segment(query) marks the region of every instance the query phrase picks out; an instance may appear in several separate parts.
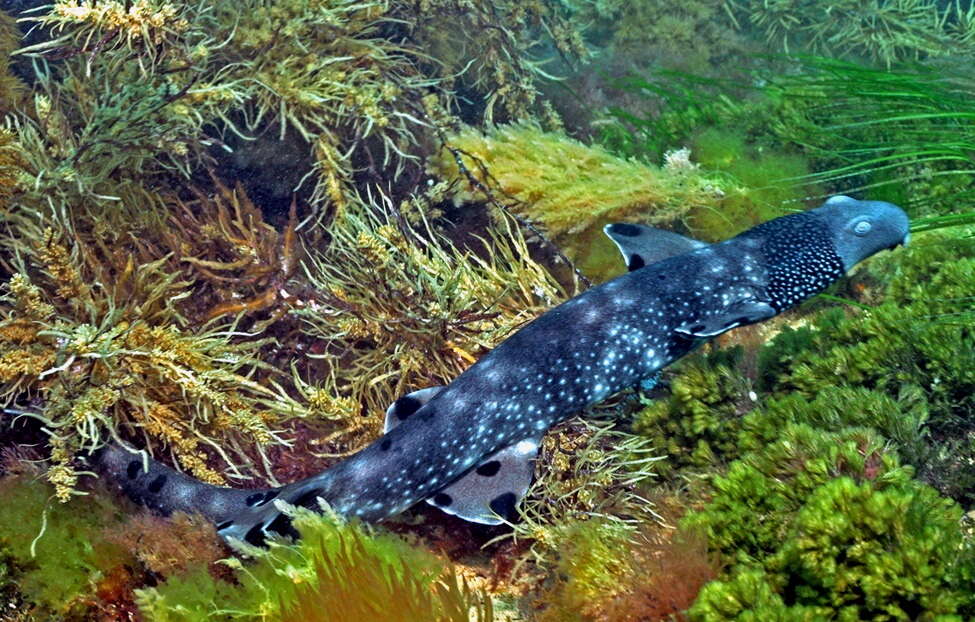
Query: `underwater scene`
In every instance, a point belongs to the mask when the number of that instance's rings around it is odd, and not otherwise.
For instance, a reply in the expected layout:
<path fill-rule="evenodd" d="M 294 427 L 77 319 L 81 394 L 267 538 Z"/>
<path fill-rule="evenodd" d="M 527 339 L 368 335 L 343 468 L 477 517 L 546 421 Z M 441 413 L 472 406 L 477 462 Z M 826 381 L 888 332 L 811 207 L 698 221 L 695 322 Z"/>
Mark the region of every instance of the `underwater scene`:
<path fill-rule="evenodd" d="M 963 0 L 0 0 L 0 622 L 109 621 L 533 622 L 975 620 L 975 3 Z"/>

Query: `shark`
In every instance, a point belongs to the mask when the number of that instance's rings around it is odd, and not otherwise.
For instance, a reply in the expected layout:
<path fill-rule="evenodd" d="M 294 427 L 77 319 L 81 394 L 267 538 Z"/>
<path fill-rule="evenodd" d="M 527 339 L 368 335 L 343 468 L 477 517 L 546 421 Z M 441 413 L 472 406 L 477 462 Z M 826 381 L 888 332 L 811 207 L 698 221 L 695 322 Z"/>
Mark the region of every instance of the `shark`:
<path fill-rule="evenodd" d="M 530 485 L 541 438 L 551 426 L 623 390 L 655 378 L 660 370 L 725 331 L 770 319 L 818 293 L 847 273 L 854 265 L 880 251 L 908 243 L 910 222 L 904 211 L 890 203 L 834 195 L 819 207 L 769 220 L 725 241 L 709 244 L 660 229 L 629 223 L 606 224 L 604 231 L 618 247 L 629 269 L 625 274 L 587 290 L 527 323 L 445 386 L 424 388 L 399 398 L 387 410 L 384 434 L 356 453 L 320 473 L 280 487 L 241 489 L 209 485 L 157 462 L 128 446 L 110 445 L 97 458 L 103 471 L 131 498 L 164 515 L 177 511 L 201 513 L 213 521 L 220 535 L 261 546 L 270 535 L 298 536 L 278 500 L 319 511 L 323 502 L 339 515 L 371 522 L 386 519 L 424 500 L 449 513 L 474 522 L 496 524 L 513 518 L 518 503 Z"/>

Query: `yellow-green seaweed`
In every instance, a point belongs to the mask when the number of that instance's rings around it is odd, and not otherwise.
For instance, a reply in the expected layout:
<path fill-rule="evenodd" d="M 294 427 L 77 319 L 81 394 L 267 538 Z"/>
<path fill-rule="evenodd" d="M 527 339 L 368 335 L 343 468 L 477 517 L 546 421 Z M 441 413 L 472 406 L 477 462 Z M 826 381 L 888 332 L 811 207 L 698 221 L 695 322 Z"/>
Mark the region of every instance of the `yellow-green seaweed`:
<path fill-rule="evenodd" d="M 464 166 L 481 184 L 495 192 L 503 202 L 513 202 L 511 210 L 540 224 L 558 245 L 563 248 L 584 272 L 604 279 L 624 269 L 614 245 L 602 234 L 601 227 L 609 222 L 630 221 L 656 225 L 673 225 L 695 209 L 716 205 L 725 191 L 713 177 L 704 174 L 682 153 L 674 152 L 663 168 L 617 157 L 599 146 L 588 146 L 559 132 L 545 132 L 536 126 L 524 123 L 496 127 L 485 133 L 475 128 L 469 128 L 448 138 L 448 145 L 461 153 Z M 456 181 L 462 189 L 456 200 L 484 200 L 478 188 L 470 188 L 464 172 L 459 170 L 451 152 L 445 148 L 430 165 L 437 175 Z"/>
<path fill-rule="evenodd" d="M 551 562 L 553 555 L 564 547 L 576 522 L 597 519 L 606 523 L 605 529 L 617 534 L 631 533 L 638 524 L 652 524 L 661 520 L 653 505 L 644 495 L 650 487 L 655 476 L 655 464 L 661 459 L 646 439 L 618 430 L 609 422 L 573 418 L 552 430 L 543 439 L 535 477 L 520 507 L 519 520 L 512 525 L 511 538 L 529 541 L 529 554 L 537 564 L 544 565 Z"/>
<path fill-rule="evenodd" d="M 210 466 L 203 445 L 212 449 L 235 477 L 252 463 L 243 447 L 283 441 L 272 427 L 281 412 L 300 413 L 286 396 L 249 378 L 255 370 L 265 366 L 254 356 L 261 341 L 236 341 L 232 325 L 193 330 L 185 327 L 175 305 L 188 294 L 178 272 L 167 272 L 165 259 L 134 266 L 131 260 L 119 274 L 97 273 L 78 258 L 85 252 L 68 237 L 68 228 L 60 232 L 48 228 L 31 261 L 19 263 L 19 271 L 9 279 L 0 298 L 0 374 L 2 403 L 38 419 L 49 436 L 53 463 L 47 474 L 63 501 L 75 491 L 78 474 L 71 462 L 79 452 L 91 452 L 115 438 L 140 436 L 153 453 L 168 452 L 184 467 L 208 482 L 225 483 L 226 479 Z M 22 406 L 26 394 L 39 406 Z"/>
<path fill-rule="evenodd" d="M 4 11 L 0 10 L 0 117 L 20 105 L 27 91 L 26 87 L 20 79 L 10 71 L 10 60 L 12 52 L 19 46 L 21 34 L 14 19 Z"/>
<path fill-rule="evenodd" d="M 234 571 L 237 584 L 215 579 L 203 569 L 191 574 L 173 577 L 158 586 L 138 591 L 139 608 L 149 622 L 175 622 L 241 620 L 317 620 L 337 622 L 368 620 L 388 620 L 398 622 L 490 622 L 494 617 L 491 599 L 483 592 L 469 587 L 464 579 L 431 554 L 410 545 L 397 536 L 370 529 L 358 523 L 347 523 L 327 511 L 324 516 L 299 508 L 285 508 L 302 537 L 296 544 L 272 539 L 266 549 L 242 545 L 242 550 L 254 560 L 245 564 L 234 558 L 225 561 Z"/>

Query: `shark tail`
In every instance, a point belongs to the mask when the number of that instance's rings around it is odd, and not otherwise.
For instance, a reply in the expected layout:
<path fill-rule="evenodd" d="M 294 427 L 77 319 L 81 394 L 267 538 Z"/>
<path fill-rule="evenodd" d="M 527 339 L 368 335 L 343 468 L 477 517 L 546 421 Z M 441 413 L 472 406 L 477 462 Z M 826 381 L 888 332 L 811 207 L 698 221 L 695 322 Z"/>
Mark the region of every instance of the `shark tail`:
<path fill-rule="evenodd" d="M 245 533 L 238 533 L 240 528 L 236 523 L 252 509 L 266 505 L 279 495 L 281 488 L 236 489 L 208 484 L 172 469 L 150 458 L 146 454 L 127 449 L 118 445 L 109 445 L 94 455 L 95 463 L 126 496 L 156 512 L 167 516 L 175 512 L 200 513 L 215 524 L 221 537 L 233 536 L 260 544 L 263 540 L 263 534 L 252 534 L 249 539 Z"/>

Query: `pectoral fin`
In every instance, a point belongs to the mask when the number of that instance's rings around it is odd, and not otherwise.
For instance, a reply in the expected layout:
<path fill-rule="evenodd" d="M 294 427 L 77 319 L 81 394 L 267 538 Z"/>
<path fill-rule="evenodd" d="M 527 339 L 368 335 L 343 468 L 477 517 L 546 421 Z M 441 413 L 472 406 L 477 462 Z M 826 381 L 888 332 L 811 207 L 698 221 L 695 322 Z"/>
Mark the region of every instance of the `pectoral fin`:
<path fill-rule="evenodd" d="M 713 337 L 739 325 L 751 324 L 777 315 L 775 309 L 766 302 L 750 300 L 735 303 L 718 312 L 680 326 L 675 330 L 680 334 L 693 338 L 708 338 Z"/>
<path fill-rule="evenodd" d="M 534 472 L 534 463 L 541 437 L 533 437 L 506 447 L 488 457 L 478 466 L 427 500 L 431 504 L 445 512 L 472 522 L 490 525 L 496 525 L 513 518 L 517 505 L 524 496 L 531 482 Z"/>
<path fill-rule="evenodd" d="M 627 265 L 628 270 L 632 271 L 657 262 L 707 246 L 707 244 L 672 232 L 644 225 L 628 223 L 615 223 L 604 226 L 603 231 L 618 247 Z"/>

